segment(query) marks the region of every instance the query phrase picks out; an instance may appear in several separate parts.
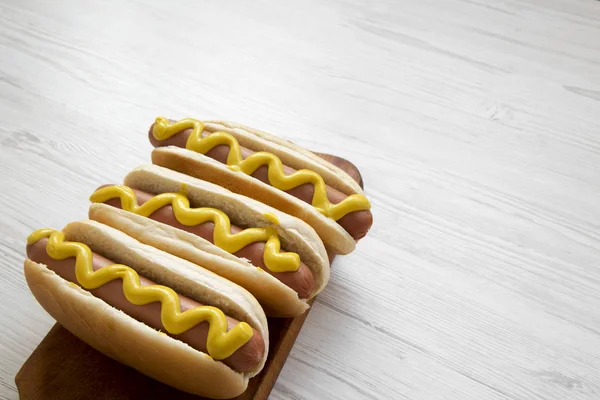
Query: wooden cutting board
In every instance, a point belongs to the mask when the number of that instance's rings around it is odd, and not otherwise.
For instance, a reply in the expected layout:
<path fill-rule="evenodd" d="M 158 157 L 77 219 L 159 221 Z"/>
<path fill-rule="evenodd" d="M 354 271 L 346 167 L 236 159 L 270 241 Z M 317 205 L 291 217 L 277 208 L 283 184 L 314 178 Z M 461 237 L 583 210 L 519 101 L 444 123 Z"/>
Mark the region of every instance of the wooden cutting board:
<path fill-rule="evenodd" d="M 169 399 L 199 400 L 203 398 L 184 393 L 150 378 L 124 365 L 105 356 L 80 340 L 57 323 L 53 327 L 26 361 L 16 375 L 15 380 L 21 400 L 70 400 L 87 399 L 91 400 L 126 399 L 138 400 Z M 237 400 L 265 400 L 269 395 L 308 314 L 309 310 L 302 315 L 294 318 L 268 318 L 270 341 L 269 355 L 265 366 L 261 373 L 250 380 L 248 388 Z M 362 186 L 362 178 L 357 168 L 347 160 L 331 155 L 316 153 L 320 156 L 344 170 Z M 329 253 L 331 262 L 335 254 Z"/>

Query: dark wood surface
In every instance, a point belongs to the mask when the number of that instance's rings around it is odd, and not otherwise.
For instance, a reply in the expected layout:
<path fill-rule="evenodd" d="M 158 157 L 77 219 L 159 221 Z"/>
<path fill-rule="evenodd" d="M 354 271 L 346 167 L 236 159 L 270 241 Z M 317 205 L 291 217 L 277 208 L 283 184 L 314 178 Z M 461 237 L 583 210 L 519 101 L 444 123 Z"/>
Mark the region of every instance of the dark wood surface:
<path fill-rule="evenodd" d="M 55 324 L 17 373 L 15 380 L 21 400 L 26 400 L 129 399 L 178 399 L 201 400 L 200 397 L 187 394 L 160 383 L 142 374 L 105 356 L 78 339 L 59 324 Z M 248 388 L 237 400 L 263 400 L 267 398 L 277 379 L 310 310 L 295 318 L 269 318 L 270 349 L 267 362 L 260 374 L 250 380 Z M 362 185 L 362 178 L 357 168 L 347 160 L 331 155 L 316 153 L 343 169 Z M 330 260 L 333 261 L 334 255 L 330 253 Z"/>

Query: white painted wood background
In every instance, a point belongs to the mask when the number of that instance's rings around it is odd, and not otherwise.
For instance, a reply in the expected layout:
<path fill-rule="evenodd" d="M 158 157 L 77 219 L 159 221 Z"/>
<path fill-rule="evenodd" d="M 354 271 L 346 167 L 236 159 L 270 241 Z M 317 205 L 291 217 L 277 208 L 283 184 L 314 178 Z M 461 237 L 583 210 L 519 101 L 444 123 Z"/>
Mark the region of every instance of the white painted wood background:
<path fill-rule="evenodd" d="M 150 158 L 146 130 L 156 116 L 225 118 L 276 133 L 316 151 L 335 153 L 356 163 L 362 172 L 375 217 L 375 226 L 353 254 L 336 260 L 330 285 L 319 298 L 271 395 L 275 399 L 600 399 L 600 2 L 591 0 L 307 1 L 202 2 L 1 0 L 0 5 L 0 349 L 0 398 L 17 398 L 13 376 L 53 323 L 28 292 L 22 273 L 25 236 L 38 227 L 60 228 L 69 221 L 86 217 L 89 194 L 101 183 L 119 182 L 127 171 Z"/>

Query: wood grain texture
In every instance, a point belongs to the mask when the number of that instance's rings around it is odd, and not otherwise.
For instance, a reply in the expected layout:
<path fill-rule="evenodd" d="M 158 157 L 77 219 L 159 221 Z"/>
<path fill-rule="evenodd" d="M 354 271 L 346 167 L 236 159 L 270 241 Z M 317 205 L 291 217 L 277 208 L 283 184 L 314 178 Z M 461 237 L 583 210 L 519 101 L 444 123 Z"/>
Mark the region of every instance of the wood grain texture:
<path fill-rule="evenodd" d="M 89 193 L 101 183 L 118 182 L 126 171 L 150 159 L 145 129 L 157 115 L 230 119 L 271 132 L 318 151 L 333 153 L 353 161 L 361 170 L 373 207 L 375 226 L 353 254 L 338 258 L 329 287 L 318 298 L 270 397 L 274 399 L 577 399 L 593 400 L 600 397 L 600 100 L 600 2 L 588 0 L 513 0 L 383 1 L 233 2 L 83 1 L 3 0 L 0 4 L 0 236 L 0 316 L 0 398 L 17 398 L 13 376 L 53 323 L 28 292 L 21 272 L 25 235 L 42 226 L 60 228 L 70 220 L 85 217 Z"/>

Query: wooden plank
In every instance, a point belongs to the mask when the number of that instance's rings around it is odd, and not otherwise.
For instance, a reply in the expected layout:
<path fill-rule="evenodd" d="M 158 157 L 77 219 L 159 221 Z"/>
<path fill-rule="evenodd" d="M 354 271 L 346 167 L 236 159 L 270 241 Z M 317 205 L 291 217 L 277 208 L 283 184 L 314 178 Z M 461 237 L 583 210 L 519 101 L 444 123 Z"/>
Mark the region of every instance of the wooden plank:
<path fill-rule="evenodd" d="M 53 399 L 72 400 L 84 398 L 91 399 L 156 399 L 171 398 L 200 400 L 200 397 L 187 394 L 163 384 L 109 358 L 86 344 L 57 323 L 53 327 L 23 365 L 15 377 L 15 381 L 22 400 L 49 400 Z M 268 318 L 270 345 L 268 360 L 260 374 L 250 380 L 247 390 L 235 399 L 240 400 L 262 400 L 267 399 L 288 356 L 310 310 L 295 318 Z M 362 185 L 362 179 L 358 170 L 354 165 L 343 159 L 325 154 L 318 154 L 322 157 L 344 169 Z M 331 262 L 335 254 L 328 252 Z"/>

